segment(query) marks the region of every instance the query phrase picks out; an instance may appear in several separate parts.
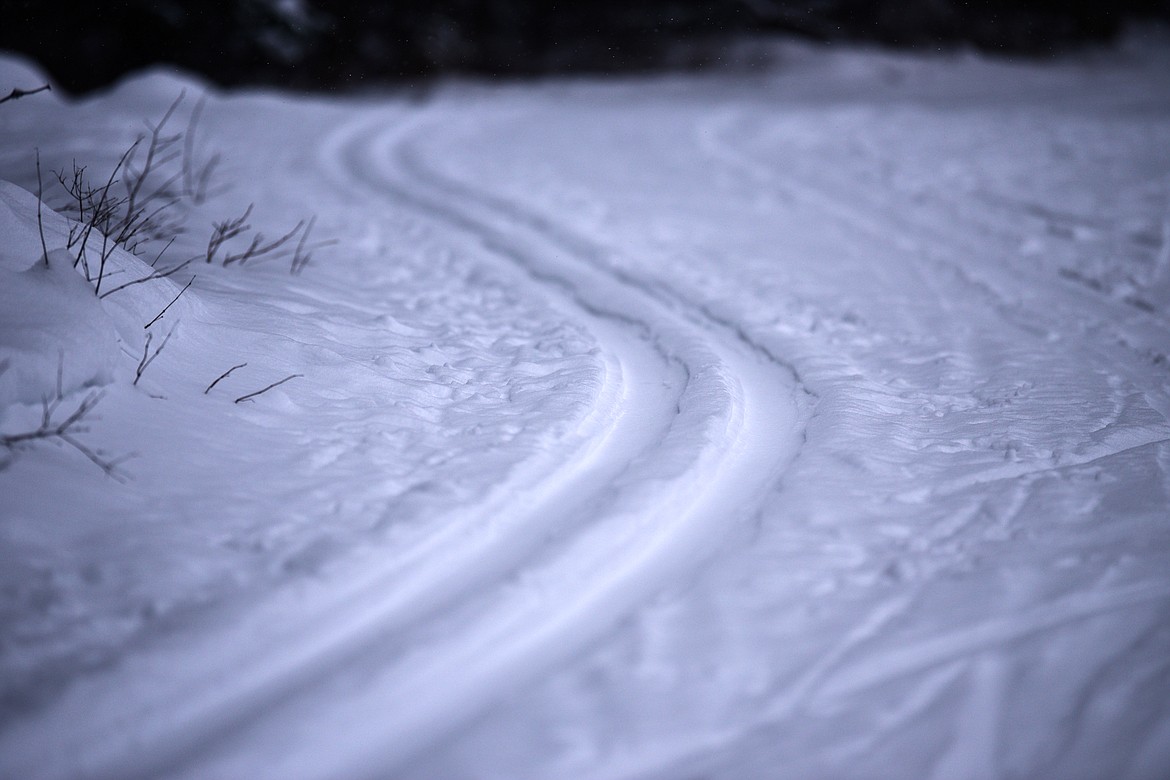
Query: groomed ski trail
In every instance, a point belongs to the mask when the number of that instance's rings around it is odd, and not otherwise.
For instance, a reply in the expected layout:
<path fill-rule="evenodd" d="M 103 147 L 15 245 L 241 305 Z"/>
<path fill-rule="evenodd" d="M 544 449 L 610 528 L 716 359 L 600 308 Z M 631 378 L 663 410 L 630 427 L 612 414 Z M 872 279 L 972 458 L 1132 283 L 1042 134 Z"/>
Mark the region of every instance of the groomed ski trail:
<path fill-rule="evenodd" d="M 0 747 L 0 769 L 27 778 L 249 777 L 352 778 L 384 776 L 528 680 L 588 647 L 658 590 L 710 556 L 734 522 L 745 521 L 797 453 L 809 403 L 792 370 L 734 328 L 661 287 L 651 287 L 599 265 L 589 241 L 501 201 L 430 172 L 410 141 L 441 125 L 440 112 L 432 108 L 413 122 L 392 125 L 376 113 L 336 132 L 320 156 L 326 182 L 357 188 L 456 231 L 469 248 L 513 269 L 517 284 L 551 300 L 561 313 L 586 325 L 601 345 L 606 372 L 593 412 L 555 452 L 542 453 L 477 507 L 463 507 L 437 532 L 420 537 L 341 583 L 309 582 L 243 614 L 210 616 L 201 630 L 177 636 L 130 656 L 116 669 L 84 679 L 47 711 L 11 730 Z"/>

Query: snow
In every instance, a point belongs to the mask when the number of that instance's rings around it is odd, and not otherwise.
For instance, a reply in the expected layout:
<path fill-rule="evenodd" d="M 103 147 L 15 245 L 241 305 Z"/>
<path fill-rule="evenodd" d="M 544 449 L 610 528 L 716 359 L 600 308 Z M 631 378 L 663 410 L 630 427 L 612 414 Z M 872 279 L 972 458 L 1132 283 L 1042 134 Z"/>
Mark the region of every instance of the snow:
<path fill-rule="evenodd" d="M 422 92 L 329 99 L 213 90 L 179 73 L 148 71 L 80 102 L 42 93 L 0 107 L 0 365 L 0 435 L 34 431 L 61 375 L 59 415 L 101 393 L 79 442 L 115 465 L 111 477 L 69 442 L 20 440 L 0 453 L 0 776 L 123 777 L 1163 777 L 1170 766 L 1170 123 L 1170 47 L 1154 33 L 1117 48 L 1044 64 L 780 45 L 769 72 L 507 85 L 455 82 Z M 205 97 L 194 151 L 222 156 L 212 197 L 177 207 L 184 228 L 167 257 L 202 257 L 212 225 L 253 205 L 252 226 L 272 238 L 312 214 L 317 236 L 337 239 L 294 276 L 285 258 L 225 267 L 198 259 L 180 273 L 98 298 L 64 249 L 72 223 L 45 187 L 46 269 L 38 230 L 34 146 L 47 172 L 77 161 L 101 173 L 180 95 L 178 128 Z M 126 280 L 150 275 L 153 252 L 113 254 L 111 272 Z M 30 64 L 4 58 L 0 84 L 41 83 Z M 173 336 L 135 385 L 147 337 Z M 159 322 L 148 324 L 195 277 Z"/>

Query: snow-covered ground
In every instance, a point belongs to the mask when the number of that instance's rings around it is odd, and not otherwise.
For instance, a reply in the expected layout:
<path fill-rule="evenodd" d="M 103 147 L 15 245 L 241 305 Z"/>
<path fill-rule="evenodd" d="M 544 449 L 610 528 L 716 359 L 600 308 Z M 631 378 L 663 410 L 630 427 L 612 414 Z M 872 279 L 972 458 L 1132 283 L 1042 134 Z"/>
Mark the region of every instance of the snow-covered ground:
<path fill-rule="evenodd" d="M 154 71 L 75 103 L 44 93 L 0 105 L 0 215 L 0 596 L 0 776 L 18 778 L 584 778 L 1163 777 L 1170 774 L 1170 40 L 1151 33 L 1116 49 L 1043 64 L 779 46 L 767 72 L 497 86 L 468 83 L 336 99 L 211 90 L 188 77 Z M 99 186 L 147 121 L 157 122 L 183 93 L 169 127 L 188 136 L 183 152 L 204 163 L 222 154 L 208 198 L 183 198 L 169 213 L 184 228 L 154 270 L 149 265 L 169 238 L 112 254 L 98 295 L 72 262 L 68 204 L 51 173 L 83 165 Z M 315 214 L 313 239 L 333 239 L 295 276 L 287 258 L 228 265 L 204 262 L 212 227 L 252 205 L 251 228 L 273 238 Z M 0 91 L 43 83 L 29 63 L 0 59 Z M 88 401 L 80 430 L 37 439 L 46 402 L 52 429 Z M 37 220 L 35 148 L 42 157 L 46 267 Z M 195 256 L 178 274 L 112 291 Z"/>

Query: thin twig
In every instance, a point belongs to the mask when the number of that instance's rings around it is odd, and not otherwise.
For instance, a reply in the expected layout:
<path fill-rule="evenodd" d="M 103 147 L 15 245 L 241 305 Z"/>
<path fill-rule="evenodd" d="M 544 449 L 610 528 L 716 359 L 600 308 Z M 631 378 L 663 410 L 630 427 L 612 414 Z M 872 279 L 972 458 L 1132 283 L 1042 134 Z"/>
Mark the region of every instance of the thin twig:
<path fill-rule="evenodd" d="M 187 284 L 175 297 L 172 301 L 165 306 L 151 321 L 144 325 L 144 329 L 148 329 L 156 322 L 163 317 L 166 312 L 186 291 L 193 283 L 197 277 L 193 276 L 191 280 Z"/>
<path fill-rule="evenodd" d="M 39 147 L 36 150 L 36 167 L 38 182 L 38 192 L 37 217 L 38 227 L 43 253 L 43 261 L 46 268 L 49 268 L 49 261 L 44 233 L 42 217 L 42 209 L 43 187 L 39 151 Z"/>
<path fill-rule="evenodd" d="M 56 382 L 55 386 L 56 394 L 56 399 L 63 399 L 63 381 L 65 352 L 62 347 L 58 352 L 59 357 L 56 375 Z"/>
<path fill-rule="evenodd" d="M 87 193 L 90 207 L 90 213 L 87 219 L 82 219 L 86 224 L 79 240 L 80 245 L 79 258 L 85 268 L 87 279 L 90 279 L 88 262 L 84 260 L 89 239 L 95 229 L 107 237 L 111 231 L 110 221 L 121 203 L 117 198 L 111 200 L 109 191 L 126 162 L 137 146 L 137 140 L 123 154 L 111 172 L 96 202 L 92 199 L 97 190 L 92 190 Z M 103 250 L 97 284 L 99 290 L 108 254 Z"/>
<path fill-rule="evenodd" d="M 128 168 L 129 177 L 127 182 L 129 202 L 132 211 L 142 187 L 152 171 L 166 163 L 155 160 L 156 155 L 163 153 L 173 144 L 179 140 L 181 136 L 161 136 L 162 131 L 185 97 L 185 91 L 183 89 L 167 110 L 157 125 L 146 124 L 151 133 L 150 142 L 147 149 L 147 157 L 140 172 L 136 174 Z"/>
<path fill-rule="evenodd" d="M 234 366 L 230 368 L 214 380 L 204 391 L 204 395 L 206 395 L 221 381 L 227 378 L 231 373 L 240 368 L 246 367 L 247 363 L 246 362 Z"/>
<path fill-rule="evenodd" d="M 253 209 L 254 204 L 250 204 L 242 215 L 234 219 L 226 220 L 222 222 L 213 222 L 213 231 L 209 240 L 205 259 L 207 263 L 212 263 L 220 247 L 227 241 L 250 229 L 246 222 Z"/>
<path fill-rule="evenodd" d="M 0 104 L 23 97 L 33 95 L 45 91 L 51 91 L 51 85 L 45 84 L 43 86 L 29 90 L 23 90 L 15 87 L 8 95 L 0 99 Z"/>
<path fill-rule="evenodd" d="M 184 147 L 182 161 L 183 187 L 185 196 L 194 197 L 194 187 L 191 166 L 193 165 L 195 132 L 206 102 L 205 95 L 197 101 L 189 117 L 186 131 L 184 135 Z"/>
<path fill-rule="evenodd" d="M 299 240 L 293 256 L 290 271 L 291 275 L 298 275 L 303 268 L 307 265 L 311 255 L 305 252 L 305 246 L 308 238 L 315 224 L 316 218 L 315 213 L 309 220 Z"/>
<path fill-rule="evenodd" d="M 157 263 L 174 242 L 178 236 L 173 236 L 163 248 L 156 256 L 156 258 L 149 264 L 153 269 L 157 264 Z M 191 258 L 188 262 L 192 261 L 196 258 Z"/>
<path fill-rule="evenodd" d="M 196 258 L 192 258 L 187 260 L 175 267 L 164 271 L 156 271 L 145 277 L 130 281 L 103 293 L 98 297 L 103 299 L 108 296 L 123 289 L 139 284 L 155 280 L 166 278 L 182 270 Z"/>
<path fill-rule="evenodd" d="M 22 445 L 40 441 L 58 440 L 72 447 L 101 469 L 110 477 L 120 481 L 125 480 L 117 470 L 118 462 L 105 459 L 99 450 L 93 450 L 78 439 L 76 435 L 88 431 L 81 424 L 97 405 L 104 396 L 104 391 L 94 391 L 88 394 L 74 410 L 62 422 L 54 422 L 53 418 L 63 399 L 59 378 L 55 398 L 51 401 L 47 398 L 42 398 L 42 417 L 40 425 L 36 429 L 22 433 L 0 436 L 0 445 L 10 449 L 16 449 Z"/>
<path fill-rule="evenodd" d="M 94 291 L 96 296 L 101 298 L 101 293 L 100 289 L 105 276 L 105 271 L 108 260 L 117 246 L 116 242 L 112 242 L 108 234 L 103 232 L 102 235 L 102 249 L 100 254 L 99 271 Z"/>
<path fill-rule="evenodd" d="M 293 374 L 269 385 L 261 390 L 245 395 L 235 399 L 234 403 L 238 404 L 251 399 L 262 394 L 295 378 L 301 378 L 305 375 L 297 374 Z"/>
<path fill-rule="evenodd" d="M 221 155 L 215 152 L 201 170 L 194 194 L 192 195 L 193 199 L 196 204 L 201 204 L 206 201 L 210 194 L 209 187 L 211 178 L 216 168 L 221 161 Z M 227 191 L 231 187 L 224 185 L 217 189 L 214 194 L 220 194 Z"/>
<path fill-rule="evenodd" d="M 152 353 L 150 353 L 150 346 L 153 338 L 153 334 L 148 332 L 145 340 L 144 347 L 143 356 L 136 370 L 136 377 L 133 383 L 135 387 L 150 364 L 155 360 L 165 347 L 178 326 L 177 323 L 167 334 L 157 349 Z"/>
<path fill-rule="evenodd" d="M 243 252 L 234 255 L 230 254 L 226 255 L 223 261 L 224 266 L 237 262 L 244 263 L 249 260 L 271 254 L 288 242 L 304 227 L 305 222 L 302 218 L 289 232 L 267 244 L 263 243 L 263 233 L 257 233 L 253 238 L 248 248 Z"/>
<path fill-rule="evenodd" d="M 191 199 L 198 206 L 206 200 L 210 178 L 220 160 L 220 154 L 213 154 L 205 163 L 199 164 L 196 160 L 196 135 L 208 98 L 204 96 L 199 99 L 191 112 L 183 139 L 184 143 L 182 165 L 183 194 Z"/>
<path fill-rule="evenodd" d="M 313 250 L 338 243 L 336 238 L 309 244 L 308 239 L 316 221 L 316 215 L 313 215 L 309 220 L 303 232 L 293 255 L 290 271 L 291 275 L 299 275 L 310 261 Z"/>

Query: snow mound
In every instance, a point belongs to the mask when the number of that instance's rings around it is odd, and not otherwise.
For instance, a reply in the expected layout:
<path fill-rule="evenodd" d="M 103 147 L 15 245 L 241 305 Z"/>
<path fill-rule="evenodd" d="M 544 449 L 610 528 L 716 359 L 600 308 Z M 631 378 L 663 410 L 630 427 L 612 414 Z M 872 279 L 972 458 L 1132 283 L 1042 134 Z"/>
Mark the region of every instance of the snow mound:
<path fill-rule="evenodd" d="M 48 264 L 39 260 L 22 272 L 0 271 L 0 375 L 0 409 L 15 404 L 35 404 L 54 395 L 55 389 L 67 394 L 83 388 L 107 385 L 112 381 L 120 354 L 116 329 L 95 295 L 90 284 L 73 269 L 73 256 L 67 250 L 54 250 L 48 256 Z M 55 385 L 58 370 L 61 374 L 61 386 Z"/>
<path fill-rule="evenodd" d="M 65 248 L 71 225 L 77 224 L 41 204 L 39 228 L 37 197 L 10 182 L 0 181 L 0 274 L 0 411 L 14 404 L 35 405 L 59 395 L 111 384 L 124 358 L 122 352 L 142 350 L 144 323 L 178 291 L 168 279 L 157 279 L 108 300 L 101 299 L 78 267 L 75 250 Z M 105 272 L 113 287 L 127 280 L 150 277 L 154 269 L 126 251 L 117 248 L 110 256 Z M 101 236 L 90 237 L 90 249 L 100 251 Z M 47 258 L 42 248 L 41 235 L 48 250 Z M 181 303 L 179 312 L 189 304 Z"/>

